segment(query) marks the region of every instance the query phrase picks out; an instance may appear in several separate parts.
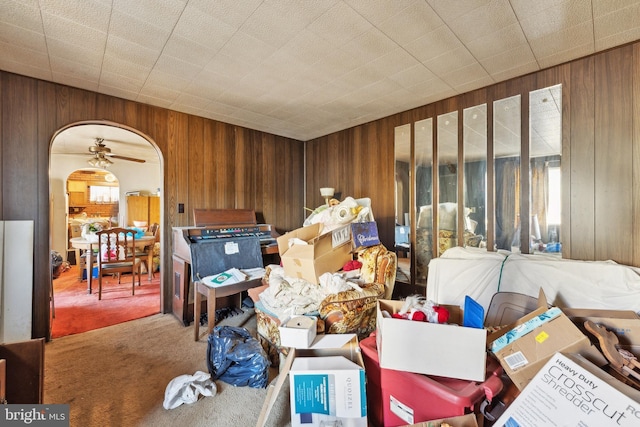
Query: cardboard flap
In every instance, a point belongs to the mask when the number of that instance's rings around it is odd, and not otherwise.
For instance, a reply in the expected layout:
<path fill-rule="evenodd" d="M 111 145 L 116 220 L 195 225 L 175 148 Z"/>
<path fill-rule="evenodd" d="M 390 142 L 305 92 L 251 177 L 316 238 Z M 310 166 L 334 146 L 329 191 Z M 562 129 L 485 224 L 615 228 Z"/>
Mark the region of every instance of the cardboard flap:
<path fill-rule="evenodd" d="M 306 241 L 312 240 L 312 239 L 320 234 L 321 228 L 321 224 L 317 223 L 291 231 L 280 236 L 277 239 L 279 254 L 281 256 L 289 250 L 289 240 L 293 238 L 297 238 Z"/>

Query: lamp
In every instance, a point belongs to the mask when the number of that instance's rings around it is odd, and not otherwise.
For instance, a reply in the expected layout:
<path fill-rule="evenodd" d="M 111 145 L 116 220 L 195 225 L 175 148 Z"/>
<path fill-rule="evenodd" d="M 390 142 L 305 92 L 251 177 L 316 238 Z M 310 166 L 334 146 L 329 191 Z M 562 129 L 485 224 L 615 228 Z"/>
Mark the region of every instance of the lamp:
<path fill-rule="evenodd" d="M 321 187 L 320 190 L 321 196 L 325 198 L 325 201 L 328 206 L 329 204 L 329 199 L 333 197 L 335 190 L 334 188 L 328 187 Z"/>
<path fill-rule="evenodd" d="M 90 165 L 95 167 L 106 168 L 113 164 L 113 162 L 108 159 L 101 153 L 96 153 L 96 156 L 92 158 L 87 161 Z"/>

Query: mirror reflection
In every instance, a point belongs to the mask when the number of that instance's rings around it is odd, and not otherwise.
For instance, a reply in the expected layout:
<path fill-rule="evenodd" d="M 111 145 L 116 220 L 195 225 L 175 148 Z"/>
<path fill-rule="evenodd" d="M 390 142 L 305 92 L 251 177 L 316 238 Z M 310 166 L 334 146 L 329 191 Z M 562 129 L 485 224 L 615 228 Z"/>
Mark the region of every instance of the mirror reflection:
<path fill-rule="evenodd" d="M 512 97 L 494 101 L 493 106 L 494 151 L 495 187 L 495 249 L 513 250 L 515 253 L 520 251 L 520 242 L 519 221 L 521 136 L 521 96 L 517 95 Z"/>
<path fill-rule="evenodd" d="M 411 130 L 411 124 L 395 127 L 394 145 L 395 161 L 395 251 L 398 258 L 397 281 L 411 283 L 410 225 L 409 221 L 410 197 L 410 178 Z"/>
<path fill-rule="evenodd" d="M 458 156 L 458 112 L 454 111 L 437 117 L 437 150 L 439 193 L 438 220 L 438 255 L 442 254 L 445 250 L 457 245 L 457 194 L 458 188 L 457 184 L 458 168 L 457 162 Z"/>
<path fill-rule="evenodd" d="M 415 192 L 417 214 L 416 235 L 416 284 L 426 284 L 428 264 L 433 255 L 433 240 L 432 193 L 433 147 L 432 118 L 415 122 L 414 140 L 415 150 Z"/>
<path fill-rule="evenodd" d="M 562 89 L 561 85 L 554 86 L 530 92 L 530 176 L 531 200 L 530 213 L 531 217 L 530 248 L 531 253 L 538 253 L 543 252 L 555 254 L 561 254 L 560 232 L 561 182 L 560 168 L 562 149 L 562 119 L 561 115 L 562 103 Z"/>
<path fill-rule="evenodd" d="M 464 222 L 465 226 L 464 237 L 465 246 L 486 247 L 486 200 L 487 188 L 486 184 L 487 162 L 487 104 L 466 108 L 463 112 L 463 142 L 464 164 L 463 187 L 465 213 Z"/>

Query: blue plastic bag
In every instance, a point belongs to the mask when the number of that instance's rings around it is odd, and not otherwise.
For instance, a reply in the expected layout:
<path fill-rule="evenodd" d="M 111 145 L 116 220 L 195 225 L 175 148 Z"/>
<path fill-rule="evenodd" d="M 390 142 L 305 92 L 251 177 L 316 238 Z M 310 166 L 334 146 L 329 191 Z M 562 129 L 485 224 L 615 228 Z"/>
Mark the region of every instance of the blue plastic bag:
<path fill-rule="evenodd" d="M 208 369 L 213 380 L 219 379 L 235 386 L 247 386 L 255 388 L 267 388 L 269 372 L 269 360 L 259 341 L 251 335 L 246 328 L 227 326 L 216 326 L 208 338 L 207 355 L 207 361 Z"/>

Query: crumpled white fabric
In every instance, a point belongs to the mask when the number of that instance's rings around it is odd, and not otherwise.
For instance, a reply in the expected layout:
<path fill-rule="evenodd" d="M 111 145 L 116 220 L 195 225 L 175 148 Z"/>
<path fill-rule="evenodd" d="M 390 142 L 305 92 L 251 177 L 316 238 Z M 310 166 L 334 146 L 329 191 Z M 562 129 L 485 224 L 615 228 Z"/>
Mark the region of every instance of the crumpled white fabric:
<path fill-rule="evenodd" d="M 162 406 L 167 410 L 176 408 L 184 403 L 190 404 L 194 403 L 198 400 L 200 393 L 204 396 L 214 396 L 217 391 L 216 385 L 211 379 L 211 374 L 201 371 L 197 371 L 192 375 L 181 375 L 171 380 L 167 386 L 165 392 L 165 398 Z"/>

